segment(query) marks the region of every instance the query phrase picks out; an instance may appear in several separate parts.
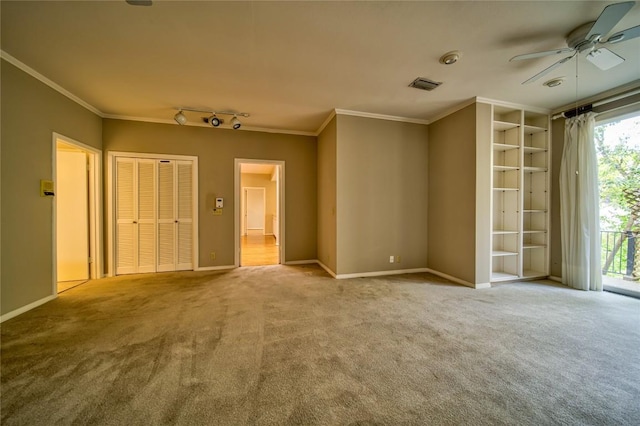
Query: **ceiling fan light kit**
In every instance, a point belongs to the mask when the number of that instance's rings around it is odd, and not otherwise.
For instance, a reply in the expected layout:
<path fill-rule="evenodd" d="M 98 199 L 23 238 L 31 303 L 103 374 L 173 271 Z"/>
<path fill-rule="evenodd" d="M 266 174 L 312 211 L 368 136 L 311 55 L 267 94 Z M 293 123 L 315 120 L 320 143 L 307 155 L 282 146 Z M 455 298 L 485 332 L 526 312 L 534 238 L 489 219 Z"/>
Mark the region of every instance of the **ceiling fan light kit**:
<path fill-rule="evenodd" d="M 202 117 L 202 121 L 209 124 L 213 127 L 218 127 L 225 122 L 224 119 L 217 117 L 217 115 L 228 115 L 233 116 L 230 122 L 234 130 L 239 129 L 242 125 L 240 121 L 237 117 L 239 116 L 244 117 L 248 117 L 251 115 L 247 113 L 228 111 L 215 111 L 192 108 L 180 107 L 182 108 L 177 108 L 179 112 L 174 115 L 174 120 L 180 125 L 184 125 L 189 121 L 183 112 L 184 111 L 207 113 L 212 114 L 207 117 Z"/>
<path fill-rule="evenodd" d="M 588 60 L 602 70 L 607 70 L 612 68 L 620 64 L 625 61 L 625 59 L 611 51 L 603 48 L 604 49 L 595 49 L 590 52 L 586 57 L 587 61 Z"/>
<path fill-rule="evenodd" d="M 587 52 L 586 59 L 602 70 L 607 70 L 624 62 L 624 58 L 603 47 L 596 47 L 600 44 L 613 44 L 632 39 L 640 36 L 640 25 L 620 31 L 612 35 L 605 41 L 602 40 L 635 5 L 636 1 L 627 1 L 606 6 L 596 21 L 584 24 L 572 31 L 566 39 L 567 48 L 558 49 L 515 56 L 510 61 L 524 60 L 562 54 L 570 55 L 561 59 L 522 83 L 527 84 L 537 80 L 571 59 L 580 53 Z"/>

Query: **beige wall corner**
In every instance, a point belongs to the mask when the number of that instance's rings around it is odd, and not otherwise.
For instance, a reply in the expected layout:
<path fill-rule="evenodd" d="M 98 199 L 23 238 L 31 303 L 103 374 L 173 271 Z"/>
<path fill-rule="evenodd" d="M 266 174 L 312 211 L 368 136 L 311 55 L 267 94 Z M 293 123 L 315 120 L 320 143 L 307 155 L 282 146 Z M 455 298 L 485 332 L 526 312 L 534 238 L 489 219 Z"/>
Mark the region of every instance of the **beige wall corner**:
<path fill-rule="evenodd" d="M 426 125 L 337 114 L 337 202 L 337 275 L 343 275 L 425 268 L 427 257 L 427 162 L 428 130 Z M 394 256 L 394 263 L 390 263 L 390 256 Z"/>
<path fill-rule="evenodd" d="M 337 269 L 337 233 L 336 218 L 337 162 L 336 158 L 337 142 L 336 117 L 334 116 L 318 136 L 317 170 L 318 198 L 318 231 L 317 235 L 318 249 L 318 260 L 323 267 L 331 271 L 334 276 Z"/>
<path fill-rule="evenodd" d="M 428 212 L 428 244 L 430 248 L 428 255 L 428 268 L 470 283 L 476 283 L 476 104 L 472 104 L 429 125 L 428 180 L 429 207 Z"/>
<path fill-rule="evenodd" d="M 31 306 L 54 296 L 53 255 L 53 198 L 39 196 L 39 183 L 40 179 L 53 180 L 53 132 L 61 134 L 98 149 L 102 149 L 102 119 L 98 116 L 51 88 L 5 61 L 0 60 L 2 126 L 1 131 L 2 150 L 1 163 L 1 230 L 1 312 L 3 316 L 26 306 Z"/>

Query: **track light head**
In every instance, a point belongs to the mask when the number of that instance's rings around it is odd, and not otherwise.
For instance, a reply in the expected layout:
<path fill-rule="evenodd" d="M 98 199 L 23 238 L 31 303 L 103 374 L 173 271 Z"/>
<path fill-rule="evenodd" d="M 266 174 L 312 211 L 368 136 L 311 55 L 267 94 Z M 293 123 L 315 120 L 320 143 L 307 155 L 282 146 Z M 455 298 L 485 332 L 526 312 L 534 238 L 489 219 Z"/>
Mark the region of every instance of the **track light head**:
<path fill-rule="evenodd" d="M 212 127 L 216 127 L 220 126 L 220 124 L 224 123 L 224 120 L 219 118 L 214 114 L 208 118 L 208 122 Z"/>
<path fill-rule="evenodd" d="M 179 125 L 183 125 L 187 123 L 187 118 L 183 113 L 181 109 L 179 112 L 175 114 L 174 119 Z"/>
<path fill-rule="evenodd" d="M 235 115 L 231 120 L 230 123 L 232 126 L 235 131 L 241 127 L 241 123 Z"/>

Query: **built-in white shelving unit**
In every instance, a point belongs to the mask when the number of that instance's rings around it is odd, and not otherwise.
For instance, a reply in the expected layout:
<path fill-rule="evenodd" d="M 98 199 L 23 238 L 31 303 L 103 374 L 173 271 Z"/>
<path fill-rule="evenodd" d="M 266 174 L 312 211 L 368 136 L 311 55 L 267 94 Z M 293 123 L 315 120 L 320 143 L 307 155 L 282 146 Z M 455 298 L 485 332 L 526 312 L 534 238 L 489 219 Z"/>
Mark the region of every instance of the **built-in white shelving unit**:
<path fill-rule="evenodd" d="M 492 105 L 493 118 L 492 125 L 492 220 L 493 224 L 491 262 L 491 282 L 548 276 L 549 196 L 549 129 L 550 123 L 548 115 L 519 108 Z"/>

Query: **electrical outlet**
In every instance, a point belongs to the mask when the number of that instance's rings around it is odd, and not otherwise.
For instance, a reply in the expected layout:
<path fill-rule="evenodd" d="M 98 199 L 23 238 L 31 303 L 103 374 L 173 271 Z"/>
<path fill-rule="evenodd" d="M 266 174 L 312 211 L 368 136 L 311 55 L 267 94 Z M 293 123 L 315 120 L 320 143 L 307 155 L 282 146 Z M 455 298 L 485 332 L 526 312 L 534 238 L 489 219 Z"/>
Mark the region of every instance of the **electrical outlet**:
<path fill-rule="evenodd" d="M 394 263 L 394 256 L 390 256 L 389 259 L 389 263 Z"/>
<path fill-rule="evenodd" d="M 210 255 L 210 260 L 216 260 L 216 252 L 211 252 Z"/>
<path fill-rule="evenodd" d="M 399 255 L 398 254 L 395 258 L 395 263 L 401 263 L 401 256 Z"/>

